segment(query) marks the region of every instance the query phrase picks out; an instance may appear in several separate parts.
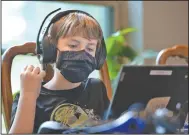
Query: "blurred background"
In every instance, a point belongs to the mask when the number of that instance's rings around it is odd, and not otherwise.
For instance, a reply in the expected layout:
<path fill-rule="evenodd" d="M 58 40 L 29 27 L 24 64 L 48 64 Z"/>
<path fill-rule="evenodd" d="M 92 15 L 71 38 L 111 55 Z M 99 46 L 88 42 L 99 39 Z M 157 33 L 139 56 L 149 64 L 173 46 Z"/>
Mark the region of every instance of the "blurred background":
<path fill-rule="evenodd" d="M 165 48 L 178 44 L 188 44 L 188 1 L 76 1 L 72 2 L 48 1 L 2 1 L 2 44 L 1 55 L 9 48 L 13 46 L 20 45 L 30 41 L 35 42 L 40 25 L 47 14 L 52 11 L 60 7 L 64 10 L 73 9 L 82 10 L 94 16 L 100 24 L 102 28 L 108 51 L 107 64 L 108 62 L 109 73 L 111 81 L 115 80 L 122 64 L 128 64 L 147 65 L 155 64 L 155 60 L 158 52 Z M 11 74 L 11 81 L 13 94 L 20 89 L 19 75 L 25 65 L 31 64 L 35 65 L 39 65 L 37 58 L 29 55 L 25 56 L 20 55 L 14 58 Z M 99 77 L 99 71 L 94 71 L 89 77 Z M 2 124 L 3 133 L 5 133 L 4 120 Z M 117 55 L 116 59 L 113 58 Z M 113 42 L 116 41 L 116 44 Z"/>

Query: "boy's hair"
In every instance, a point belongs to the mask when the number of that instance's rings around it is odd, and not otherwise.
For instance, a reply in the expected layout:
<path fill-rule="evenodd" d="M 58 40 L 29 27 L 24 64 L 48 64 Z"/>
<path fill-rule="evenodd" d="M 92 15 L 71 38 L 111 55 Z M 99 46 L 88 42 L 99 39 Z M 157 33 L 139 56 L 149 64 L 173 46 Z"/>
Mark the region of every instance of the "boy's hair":
<path fill-rule="evenodd" d="M 98 44 L 97 46 L 98 48 L 101 43 L 102 37 L 103 36 L 101 28 L 97 21 L 92 18 L 82 13 L 74 12 L 76 13 L 71 13 L 63 17 L 52 25 L 49 32 L 51 38 L 51 42 L 53 42 L 53 44 L 57 45 L 58 41 L 59 38 L 73 36 L 81 36 L 88 39 L 96 39 L 98 40 Z"/>

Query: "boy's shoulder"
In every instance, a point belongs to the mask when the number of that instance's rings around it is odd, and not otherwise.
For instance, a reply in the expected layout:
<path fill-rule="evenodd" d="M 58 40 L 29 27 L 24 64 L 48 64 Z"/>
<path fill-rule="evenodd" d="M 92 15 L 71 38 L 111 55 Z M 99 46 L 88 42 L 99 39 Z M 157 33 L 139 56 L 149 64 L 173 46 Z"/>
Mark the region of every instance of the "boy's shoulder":
<path fill-rule="evenodd" d="M 98 87 L 104 87 L 104 84 L 102 80 L 98 78 L 88 78 L 88 80 L 91 86 L 92 85 Z"/>
<path fill-rule="evenodd" d="M 98 78 L 90 78 L 89 77 L 88 82 L 85 82 L 89 84 L 89 86 L 88 86 L 90 91 L 101 92 L 105 92 L 106 90 L 106 88 L 102 80 Z"/>

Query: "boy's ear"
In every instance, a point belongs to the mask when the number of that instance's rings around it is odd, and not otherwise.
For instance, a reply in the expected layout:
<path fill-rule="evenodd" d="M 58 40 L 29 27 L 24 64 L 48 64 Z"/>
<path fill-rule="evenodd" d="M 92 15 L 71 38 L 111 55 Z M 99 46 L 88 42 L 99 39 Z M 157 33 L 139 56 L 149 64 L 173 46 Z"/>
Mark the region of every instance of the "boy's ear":
<path fill-rule="evenodd" d="M 45 35 L 42 41 L 42 51 L 43 49 L 42 53 L 43 51 L 42 56 L 42 60 L 40 61 L 44 64 L 54 63 L 56 60 L 57 52 L 56 45 L 54 45 L 51 37 L 48 37 L 48 35 Z"/>
<path fill-rule="evenodd" d="M 104 39 L 105 38 L 102 38 L 101 45 L 99 45 L 99 47 L 97 49 L 95 56 L 97 63 L 97 68 L 95 69 L 100 70 L 104 63 L 106 59 L 107 52 L 106 51 L 106 45 Z"/>

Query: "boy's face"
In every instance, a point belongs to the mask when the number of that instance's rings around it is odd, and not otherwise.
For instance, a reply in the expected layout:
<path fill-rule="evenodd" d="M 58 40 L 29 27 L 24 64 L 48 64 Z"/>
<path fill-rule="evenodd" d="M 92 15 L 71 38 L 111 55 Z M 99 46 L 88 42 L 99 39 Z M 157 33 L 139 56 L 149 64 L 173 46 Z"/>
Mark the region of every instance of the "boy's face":
<path fill-rule="evenodd" d="M 89 39 L 91 40 L 78 36 L 71 36 L 73 37 L 60 38 L 58 41 L 57 48 L 61 51 L 77 51 L 84 50 L 90 54 L 94 57 L 95 57 L 95 54 L 97 46 L 98 40 L 96 39 Z"/>

